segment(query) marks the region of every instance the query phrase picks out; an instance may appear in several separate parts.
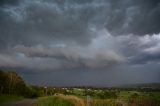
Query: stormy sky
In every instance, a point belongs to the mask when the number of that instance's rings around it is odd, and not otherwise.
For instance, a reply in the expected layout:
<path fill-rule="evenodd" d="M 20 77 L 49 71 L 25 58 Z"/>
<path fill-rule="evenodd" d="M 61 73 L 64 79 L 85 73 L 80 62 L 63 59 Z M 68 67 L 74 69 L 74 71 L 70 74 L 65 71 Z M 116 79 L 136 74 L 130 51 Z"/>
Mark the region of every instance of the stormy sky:
<path fill-rule="evenodd" d="M 160 83 L 160 0 L 0 0 L 0 69 L 15 70 L 24 78 L 27 83 L 42 85 L 65 86 L 79 86 L 83 85 L 92 86 L 112 86 L 124 84 L 145 83 Z"/>

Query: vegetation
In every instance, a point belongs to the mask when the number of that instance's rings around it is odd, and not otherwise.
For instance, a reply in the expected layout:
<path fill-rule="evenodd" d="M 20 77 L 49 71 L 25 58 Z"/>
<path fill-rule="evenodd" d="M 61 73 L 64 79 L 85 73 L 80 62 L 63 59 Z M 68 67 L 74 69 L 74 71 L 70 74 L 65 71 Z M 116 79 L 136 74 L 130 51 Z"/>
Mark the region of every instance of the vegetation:
<path fill-rule="evenodd" d="M 21 100 L 25 99 L 21 96 L 17 96 L 9 95 L 0 95 L 0 104 L 13 102 Z"/>
<path fill-rule="evenodd" d="M 32 98 L 39 97 L 38 99 L 37 106 L 125 106 L 160 106 L 160 90 L 159 86 L 153 87 L 155 86 L 149 87 L 148 85 L 145 87 L 137 86 L 139 87 L 123 88 L 104 88 L 84 87 L 54 87 L 34 86 L 30 86 L 26 85 L 22 78 L 15 72 L 9 71 L 0 71 L 0 103 L 13 102 L 18 100 L 22 100 L 24 98 Z"/>
<path fill-rule="evenodd" d="M 154 96 L 153 93 L 145 94 L 139 94 L 135 93 L 131 95 L 128 99 L 128 106 L 132 105 L 139 106 L 159 106 L 160 104 L 160 98 L 158 98 L 157 99 L 158 93 L 157 96 Z"/>
<path fill-rule="evenodd" d="M 38 100 L 36 106 L 74 106 L 72 103 L 66 100 L 62 99 L 58 97 L 53 97 L 55 96 L 51 97 L 44 97 L 38 98 Z"/>
<path fill-rule="evenodd" d="M 73 104 L 75 106 L 124 106 L 122 105 L 129 106 L 159 106 L 160 104 L 160 93 L 158 89 L 157 88 L 157 92 L 154 88 L 153 90 L 149 88 L 149 89 L 143 91 L 138 88 L 136 89 L 127 89 L 111 88 L 107 89 L 97 88 L 49 88 L 49 90 L 55 89 L 54 90 L 54 95 L 52 93 L 52 95 L 60 98 L 64 100 L 66 100 Z"/>
<path fill-rule="evenodd" d="M 22 78 L 15 72 L 11 71 L 6 72 L 0 71 L 0 95 L 12 95 L 21 96 L 29 98 L 37 97 L 38 95 L 36 91 L 36 90 L 31 87 L 26 85 Z"/>
<path fill-rule="evenodd" d="M 11 71 L 7 71 L 5 72 L 0 70 L 0 104 L 5 103 L 12 102 L 24 99 L 25 98 L 32 98 L 37 97 L 39 96 L 39 92 L 35 91 L 37 90 L 30 86 L 27 86 L 21 77 L 15 72 Z"/>
<path fill-rule="evenodd" d="M 131 91 L 119 91 L 117 90 L 113 91 L 97 89 L 98 90 L 90 89 L 85 90 L 85 89 L 74 88 L 72 89 L 69 89 L 74 91 L 68 91 L 72 93 L 70 94 L 65 95 L 67 94 L 56 93 L 56 95 L 53 95 L 52 98 L 49 99 L 49 101 L 55 101 L 51 99 L 55 98 L 53 97 L 58 97 L 60 99 L 65 100 L 69 102 L 74 106 L 159 106 L 160 104 L 160 92 L 149 92 Z M 86 91 L 89 90 L 89 93 L 86 94 L 91 94 L 90 91 L 92 92 L 92 95 L 85 95 Z M 47 97 L 45 100 L 47 101 Z M 64 90 L 64 89 L 65 88 L 61 89 Z M 98 96 L 101 95 L 100 97 Z M 66 87 L 65 89 L 67 89 Z"/>

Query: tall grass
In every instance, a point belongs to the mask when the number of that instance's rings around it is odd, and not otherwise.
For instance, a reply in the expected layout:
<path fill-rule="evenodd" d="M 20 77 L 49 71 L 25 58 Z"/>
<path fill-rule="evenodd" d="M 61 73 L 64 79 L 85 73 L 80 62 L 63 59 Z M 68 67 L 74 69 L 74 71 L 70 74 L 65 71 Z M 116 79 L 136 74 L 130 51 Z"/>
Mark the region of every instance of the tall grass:
<path fill-rule="evenodd" d="M 70 102 L 75 106 L 86 106 L 85 103 L 84 99 L 80 98 L 76 96 L 70 95 L 64 96 L 66 95 L 61 95 L 57 96 L 59 97 Z"/>
<path fill-rule="evenodd" d="M 103 99 L 105 100 L 99 99 L 91 99 L 93 100 L 89 101 L 89 103 L 85 100 L 87 99 L 83 99 L 76 96 L 70 95 L 64 96 L 66 95 L 59 95 L 57 96 L 52 97 L 48 97 L 40 98 L 38 101 L 38 102 L 37 106 L 123 106 L 124 103 L 123 102 L 119 100 L 120 101 L 113 99 Z M 66 102 L 70 103 L 71 104 L 66 104 Z"/>
<path fill-rule="evenodd" d="M 44 97 L 38 98 L 38 100 L 36 104 L 36 106 L 74 106 L 72 103 L 66 100 L 62 99 L 61 98 L 52 96 L 53 97 Z"/>
<path fill-rule="evenodd" d="M 86 99 L 85 102 L 86 105 L 84 106 L 89 106 L 87 105 L 92 106 L 127 106 L 127 103 L 124 102 L 126 101 L 114 99 L 95 99 L 91 100 L 91 101 L 87 103 Z"/>
<path fill-rule="evenodd" d="M 160 100 L 158 100 L 158 98 L 147 96 L 138 96 L 140 97 L 133 98 L 129 98 L 128 101 L 128 106 L 160 106 Z"/>
<path fill-rule="evenodd" d="M 160 102 L 158 98 L 157 99 L 157 95 L 152 97 L 153 96 L 149 96 L 145 95 L 143 96 L 140 94 L 135 95 L 133 92 L 134 95 L 128 96 L 124 97 L 126 98 L 109 99 L 101 99 L 91 98 L 88 102 L 86 98 L 80 98 L 76 96 L 72 95 L 59 95 L 51 97 L 47 97 L 41 98 L 38 100 L 38 102 L 37 106 L 160 106 Z M 129 95 L 128 93 L 127 95 Z"/>

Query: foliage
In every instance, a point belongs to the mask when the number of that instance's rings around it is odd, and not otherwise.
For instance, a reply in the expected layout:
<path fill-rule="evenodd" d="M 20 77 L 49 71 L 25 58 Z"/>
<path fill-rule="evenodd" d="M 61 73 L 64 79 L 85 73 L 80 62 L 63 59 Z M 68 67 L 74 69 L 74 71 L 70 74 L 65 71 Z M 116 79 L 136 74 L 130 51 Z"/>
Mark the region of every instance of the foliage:
<path fill-rule="evenodd" d="M 160 104 L 160 89 L 158 88 L 103 88 L 83 87 L 70 87 L 66 88 L 58 87 L 54 87 L 34 86 L 30 86 L 26 85 L 22 78 L 15 72 L 11 71 L 0 71 L 0 103 L 2 102 L 6 102 L 19 100 L 23 97 L 32 98 L 42 96 L 53 96 L 51 97 L 38 98 L 37 106 L 51 106 L 49 105 L 56 106 L 86 106 L 88 102 L 92 106 L 121 106 L 125 104 L 125 106 L 159 106 Z M 90 97 L 89 102 L 87 98 L 87 97 Z M 17 96 L 12 96 L 15 95 Z"/>
<path fill-rule="evenodd" d="M 38 99 L 36 106 L 73 106 L 73 104 L 66 100 L 62 99 L 58 97 L 42 97 Z"/>
<path fill-rule="evenodd" d="M 104 99 L 117 98 L 118 96 L 116 92 L 114 91 L 101 91 L 103 92 L 99 92 L 97 95 L 100 99 Z"/>
<path fill-rule="evenodd" d="M 129 105 L 133 106 L 131 105 L 142 106 L 159 106 L 160 105 L 160 101 L 159 98 L 156 97 L 152 95 L 139 95 L 135 93 L 131 95 L 128 100 L 128 105 L 131 106 Z"/>
<path fill-rule="evenodd" d="M 5 71 L 0 71 L 0 94 L 3 94 L 14 95 L 28 97 L 28 98 L 37 97 L 38 95 L 36 91 L 37 90 L 35 90 L 32 88 L 26 85 L 22 78 L 15 72 L 11 71 L 3 72 Z"/>

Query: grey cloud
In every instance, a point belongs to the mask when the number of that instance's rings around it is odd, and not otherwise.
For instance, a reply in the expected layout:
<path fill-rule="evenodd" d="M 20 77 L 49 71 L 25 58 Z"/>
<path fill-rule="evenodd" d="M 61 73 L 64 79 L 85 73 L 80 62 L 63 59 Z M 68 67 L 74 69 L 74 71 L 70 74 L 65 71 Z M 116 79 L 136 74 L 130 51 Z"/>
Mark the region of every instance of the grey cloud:
<path fill-rule="evenodd" d="M 118 39 L 121 44 L 126 44 L 121 47 L 122 52 L 123 51 L 126 51 L 124 52 L 123 52 L 126 57 L 129 63 L 130 62 L 132 64 L 147 64 L 151 62 L 154 63 L 159 63 L 160 57 L 159 52 L 160 54 L 160 39 L 159 34 L 153 34 L 153 35 L 137 36 L 132 35 L 128 36 L 122 36 L 118 37 Z"/>
<path fill-rule="evenodd" d="M 7 44 L 8 42 L 12 43 L 8 46 L 14 45 L 17 43 L 21 43 L 27 45 L 32 44 L 41 43 L 45 44 L 47 40 L 47 42 L 60 41 L 67 40 L 75 42 L 77 42 L 80 44 L 85 44 L 89 42 L 90 41 L 90 37 L 94 35 L 88 31 L 87 22 L 86 22 L 82 20 L 74 20 L 70 17 L 70 13 L 68 12 L 61 14 L 60 10 L 56 8 L 59 8 L 57 4 L 52 3 L 54 4 L 45 3 L 41 1 L 31 1 L 27 1 L 23 3 L 22 3 L 17 6 L 8 6 L 0 9 L 2 11 L 0 24 L 1 30 L 1 41 L 4 42 L 4 45 L 9 45 Z M 85 37 L 85 39 L 82 38 Z"/>
<path fill-rule="evenodd" d="M 95 31 L 98 32 L 96 33 L 101 35 L 94 39 L 92 39 L 91 43 L 85 47 L 77 44 L 65 43 L 64 41 L 61 45 L 60 43 L 48 45 L 46 46 L 41 44 L 37 45 L 28 46 L 22 45 L 17 45 L 12 48 L 6 49 L 3 53 L 2 51 L 0 61 L 5 61 L 1 63 L 0 64 L 1 67 L 9 67 L 18 68 L 16 67 L 33 69 L 46 70 L 53 70 L 74 69 L 78 69 L 84 67 L 89 69 L 108 68 L 114 65 L 115 66 L 119 64 L 124 63 L 126 59 L 125 58 L 121 53 L 118 48 L 120 46 L 115 46 L 119 43 L 116 40 L 116 38 L 112 36 L 104 29 L 105 30 Z M 38 68 L 37 65 L 42 65 Z M 10 50 L 11 51 L 13 52 L 11 54 Z"/>
<path fill-rule="evenodd" d="M 51 58 L 55 59 L 64 60 L 69 62 L 73 62 L 77 64 L 78 68 L 80 67 L 78 66 L 84 66 L 90 68 L 95 68 L 106 67 L 106 68 L 110 65 L 115 65 L 118 63 L 123 63 L 125 60 L 124 56 L 121 55 L 120 52 L 116 51 L 115 48 L 111 50 L 109 45 L 109 47 L 106 46 L 102 47 L 100 43 L 105 44 L 109 44 L 103 41 L 107 40 L 113 41 L 112 40 L 110 37 L 103 37 L 98 39 L 97 39 L 94 41 L 89 45 L 85 47 L 76 45 L 67 45 L 63 44 L 52 47 L 45 47 L 41 45 L 34 46 L 32 47 L 18 46 L 14 47 L 13 51 L 22 53 L 26 55 L 27 57 L 32 58 Z M 98 45 L 99 43 L 100 45 Z"/>
<path fill-rule="evenodd" d="M 69 86 L 97 86 L 101 87 L 108 86 L 115 86 L 124 84 L 141 83 L 150 83 L 155 82 L 159 83 L 160 80 L 159 75 L 160 75 L 159 70 L 159 65 L 155 64 L 149 64 L 151 65 L 135 66 L 125 66 L 113 67 L 109 69 L 105 70 L 97 70 L 81 69 L 76 71 L 74 70 L 57 71 L 53 71 L 49 73 L 28 74 L 24 74 L 22 71 L 21 74 L 25 79 L 26 80 L 31 83 L 34 84 L 44 85 Z"/>
<path fill-rule="evenodd" d="M 46 70 L 61 71 L 59 75 L 74 72 L 81 70 L 89 70 L 86 75 L 81 71 L 84 81 L 88 78 L 90 81 L 86 82 L 89 83 L 93 80 L 92 75 L 96 81 L 96 76 L 99 71 L 97 70 L 104 70 L 104 73 L 97 80 L 106 83 L 117 82 L 113 78 L 105 79 L 106 75 L 110 74 L 109 70 L 120 70 L 116 73 L 111 73 L 114 76 L 120 74 L 119 78 L 123 82 L 129 73 L 125 76 L 125 70 L 133 71 L 131 66 L 138 65 L 143 66 L 135 68 L 137 70 L 144 70 L 152 64 L 154 63 L 157 68 L 152 70 L 158 70 L 160 59 L 159 53 L 160 45 L 159 32 L 160 34 L 160 4 L 159 0 L 87 0 L 1 0 L 0 3 L 0 68 L 19 68 L 30 71 L 45 72 Z M 123 64 L 123 66 L 119 69 L 119 65 Z M 153 79 L 154 74 L 149 78 Z M 110 80 L 110 82 L 102 81 L 105 80 Z M 83 81 L 76 81 L 80 83 L 83 83 Z M 142 81 L 139 75 L 139 80 Z M 90 74 L 94 71 L 91 76 Z M 137 82 L 132 80 L 129 81 Z"/>
<path fill-rule="evenodd" d="M 159 63 L 160 59 L 160 55 L 156 54 L 157 55 L 147 54 L 141 54 L 137 56 L 139 58 L 132 58 L 132 61 L 131 62 L 135 64 L 142 64 L 155 63 Z"/>
<path fill-rule="evenodd" d="M 159 33 L 160 31 L 160 25 L 159 27 L 160 20 L 159 22 L 160 14 L 160 2 L 157 0 L 149 1 L 151 0 L 142 1 L 144 0 L 138 0 L 130 1 L 132 0 L 127 0 L 123 1 L 121 0 L 119 1 L 115 1 L 117 2 L 113 3 L 112 14 L 109 14 L 110 18 L 107 24 L 107 21 L 106 24 L 106 28 L 114 34 L 118 35 L 122 35 L 131 33 L 137 35 L 141 35 Z"/>
<path fill-rule="evenodd" d="M 1 0 L 0 2 L 0 6 L 13 5 L 18 5 L 20 1 L 21 0 Z"/>
<path fill-rule="evenodd" d="M 24 69 L 33 70 L 34 68 L 34 72 L 40 72 L 41 70 L 45 71 L 43 70 L 53 70 L 51 71 L 55 70 L 68 69 L 74 69 L 74 67 L 78 67 L 76 63 L 60 60 L 45 58 L 46 59 L 37 58 L 29 58 L 25 56 L 25 55 L 21 53 L 17 53 L 13 55 L 3 54 L 1 52 L 0 57 L 0 67 L 3 68 L 11 68 L 15 69 L 17 68 Z M 62 67 L 64 68 L 61 68 Z"/>
<path fill-rule="evenodd" d="M 15 1 L 19 5 L 9 5 L 5 7 L 1 6 L 0 11 L 1 11 L 0 18 L 0 28 L 1 36 L 0 40 L 4 46 L 7 45 L 11 46 L 17 43 L 28 45 L 40 43 L 46 44 L 46 42 L 57 42 L 65 40 L 76 42 L 83 45 L 87 44 L 96 36 L 90 29 L 93 27 L 100 28 L 106 27 L 106 29 L 114 35 L 127 35 L 131 33 L 137 35 L 142 35 L 155 33 L 159 33 L 160 29 L 159 23 L 160 15 L 160 6 L 159 1 L 155 0 L 152 1 L 148 0 L 144 2 L 143 0 L 133 0 L 135 1 L 127 0 L 123 0 L 116 1 L 104 0 L 100 1 L 96 0 L 84 1 L 75 1 L 70 0 L 54 1 L 47 0 L 49 1 L 38 0 L 34 1 L 28 0 L 23 0 L 21 1 Z M 9 4 L 15 4 L 7 0 L 1 2 L 3 5 L 8 3 Z M 9 41 L 12 44 L 8 44 Z"/>

